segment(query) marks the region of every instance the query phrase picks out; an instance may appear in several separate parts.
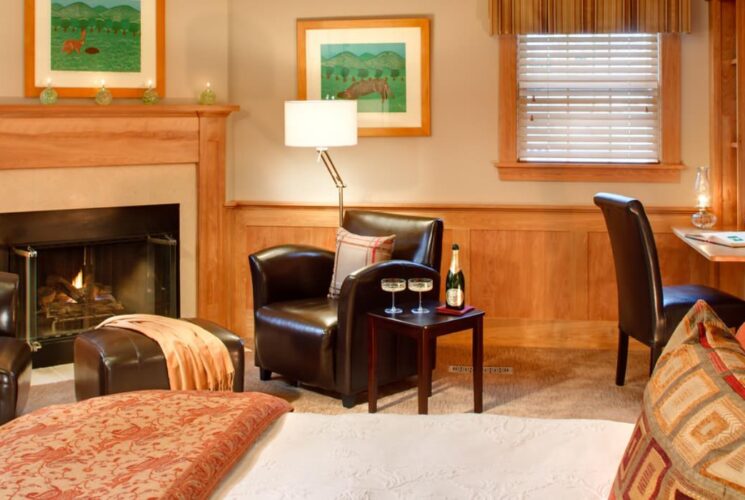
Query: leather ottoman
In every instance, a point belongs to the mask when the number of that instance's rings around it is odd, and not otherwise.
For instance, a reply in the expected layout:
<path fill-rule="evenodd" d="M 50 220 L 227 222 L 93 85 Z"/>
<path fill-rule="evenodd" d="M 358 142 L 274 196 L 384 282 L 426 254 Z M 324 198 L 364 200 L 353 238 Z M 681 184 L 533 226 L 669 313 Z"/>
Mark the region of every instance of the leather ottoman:
<path fill-rule="evenodd" d="M 93 397 L 130 391 L 163 389 L 170 389 L 165 357 L 158 343 L 146 336 L 137 332 L 116 327 L 104 327 L 96 330 L 89 330 L 78 335 L 74 344 L 74 364 L 75 394 L 78 401 Z M 185 319 L 209 331 L 221 340 L 227 346 L 235 371 L 233 392 L 242 392 L 244 387 L 244 344 L 242 339 L 233 333 L 209 321 L 198 319 Z"/>
<path fill-rule="evenodd" d="M 25 405 L 28 397 L 32 372 L 31 351 L 26 343 L 18 339 L 7 337 L 0 337 L 0 425 L 5 423 L 15 418 Z"/>

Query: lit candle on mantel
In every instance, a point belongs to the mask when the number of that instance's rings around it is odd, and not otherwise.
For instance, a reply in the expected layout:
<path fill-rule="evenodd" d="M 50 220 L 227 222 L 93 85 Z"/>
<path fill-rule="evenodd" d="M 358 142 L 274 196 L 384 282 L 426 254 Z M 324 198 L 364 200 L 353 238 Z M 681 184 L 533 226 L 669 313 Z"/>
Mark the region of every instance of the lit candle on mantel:
<path fill-rule="evenodd" d="M 42 90 L 39 96 L 40 104 L 49 105 L 57 103 L 58 94 L 52 87 L 52 80 L 49 76 L 46 81 L 46 88 Z"/>
<path fill-rule="evenodd" d="M 153 87 L 153 80 L 151 79 L 147 81 L 147 88 L 144 92 L 142 98 L 142 102 L 149 105 L 156 104 L 160 101 L 160 97 L 157 92 Z"/>
<path fill-rule="evenodd" d="M 101 78 L 101 87 L 97 92 L 95 96 L 95 100 L 96 104 L 103 105 L 107 105 L 111 104 L 112 100 L 112 95 L 110 91 L 105 87 L 105 80 Z"/>
<path fill-rule="evenodd" d="M 216 101 L 216 96 L 215 92 L 211 88 L 211 83 L 208 81 L 205 88 L 201 93 L 199 97 L 199 103 L 203 105 L 213 105 Z"/>

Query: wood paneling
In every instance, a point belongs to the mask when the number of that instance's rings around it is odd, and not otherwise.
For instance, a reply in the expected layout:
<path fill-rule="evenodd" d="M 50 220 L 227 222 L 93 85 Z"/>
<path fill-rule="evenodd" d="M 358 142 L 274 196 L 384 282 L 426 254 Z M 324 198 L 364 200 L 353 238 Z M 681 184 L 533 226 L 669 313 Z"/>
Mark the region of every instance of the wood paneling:
<path fill-rule="evenodd" d="M 499 162 L 517 162 L 517 104 L 518 98 L 517 75 L 517 36 L 500 36 L 499 43 L 499 133 Z"/>
<path fill-rule="evenodd" d="M 681 170 L 686 167 L 680 163 L 647 165 L 633 164 L 585 164 L 551 163 L 497 162 L 500 179 L 508 181 L 564 181 L 587 182 L 597 181 L 608 182 L 627 182 L 664 183 L 679 182 Z"/>
<path fill-rule="evenodd" d="M 431 205 L 427 206 L 369 206 L 348 208 L 374 209 L 391 212 L 443 217 L 445 224 L 441 272 L 446 274 L 450 259 L 452 242 L 457 242 L 461 249 L 461 264 L 466 275 L 467 301 L 484 309 L 490 318 L 513 318 L 531 320 L 614 320 L 617 315 L 615 275 L 610 245 L 601 213 L 594 207 L 478 206 Z M 229 313 L 229 326 L 245 337 L 252 336 L 252 302 L 247 257 L 251 253 L 270 246 L 288 243 L 301 243 L 333 249 L 337 212 L 334 206 L 298 206 L 238 202 L 228 205 L 229 268 L 225 280 L 229 287 L 228 296 L 233 299 Z M 678 239 L 670 228 L 690 224 L 690 209 L 657 209 L 650 207 L 647 211 L 656 234 L 663 284 L 696 283 L 715 284 L 716 275 L 708 262 Z"/>
<path fill-rule="evenodd" d="M 709 0 L 710 85 L 710 149 L 711 181 L 713 196 L 713 206 L 723 226 L 742 229 L 745 225 L 745 69 L 745 2 L 733 0 Z M 716 269 L 719 287 L 726 291 L 742 296 L 745 291 L 745 265 L 726 263 Z"/>
<path fill-rule="evenodd" d="M 492 316 L 510 318 L 565 319 L 586 317 L 586 311 L 578 310 L 575 291 L 577 279 L 584 280 L 584 275 L 576 276 L 574 258 L 574 243 L 572 233 L 555 231 L 491 231 L 473 230 L 471 234 L 472 247 L 471 251 L 472 269 L 470 293 L 472 301 Z"/>
<path fill-rule="evenodd" d="M 710 151 L 711 179 L 714 210 L 718 215 L 722 224 L 731 227 L 741 224 L 736 215 L 742 211 L 742 204 L 738 199 L 738 180 L 737 149 L 732 147 L 737 142 L 737 116 L 736 112 L 737 92 L 737 65 L 732 63 L 737 61 L 736 38 L 738 31 L 735 0 L 710 0 L 709 5 L 710 71 Z"/>
<path fill-rule="evenodd" d="M 664 165 L 681 165 L 681 43 L 679 34 L 666 33 L 668 34 L 660 34 L 660 88 L 661 106 L 660 121 L 661 137 L 660 162 Z"/>
<path fill-rule="evenodd" d="M 28 168 L 85 167 L 131 165 L 197 163 L 199 151 L 199 126 L 197 117 L 113 117 L 94 118 L 86 117 L 50 117 L 41 120 L 37 118 L 4 118 L 0 120 L 0 169 Z"/>
<path fill-rule="evenodd" d="M 223 277 L 230 271 L 226 268 L 225 253 L 226 234 L 225 229 L 225 168 L 226 122 L 224 115 L 208 113 L 199 113 L 199 158 L 197 174 L 198 178 L 198 239 L 197 258 L 198 262 L 197 305 L 198 316 L 225 324 L 228 314 L 228 291 L 224 284 Z"/>

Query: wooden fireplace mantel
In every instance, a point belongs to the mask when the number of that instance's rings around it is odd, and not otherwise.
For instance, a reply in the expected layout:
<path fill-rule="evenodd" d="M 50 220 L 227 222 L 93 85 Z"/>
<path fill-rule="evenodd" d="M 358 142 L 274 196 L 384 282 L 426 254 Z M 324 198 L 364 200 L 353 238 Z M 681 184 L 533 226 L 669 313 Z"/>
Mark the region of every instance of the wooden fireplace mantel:
<path fill-rule="evenodd" d="M 225 238 L 225 168 L 226 122 L 228 116 L 240 108 L 235 105 L 201 105 L 166 101 L 156 105 L 127 103 L 98 106 L 89 101 L 77 103 L 45 106 L 26 100 L 0 101 L 0 170 L 38 168 L 101 167 L 175 164 L 197 165 L 197 310 L 200 317 L 225 325 L 227 313 L 226 287 L 220 281 L 225 260 L 222 255 Z"/>

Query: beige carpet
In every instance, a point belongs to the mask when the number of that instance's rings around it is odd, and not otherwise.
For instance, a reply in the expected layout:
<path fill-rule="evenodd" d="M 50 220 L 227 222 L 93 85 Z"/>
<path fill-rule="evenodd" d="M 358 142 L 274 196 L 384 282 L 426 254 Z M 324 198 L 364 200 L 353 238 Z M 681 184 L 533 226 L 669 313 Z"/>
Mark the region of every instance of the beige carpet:
<path fill-rule="evenodd" d="M 484 412 L 496 414 L 551 418 L 587 418 L 634 422 L 640 409 L 643 388 L 647 381 L 648 351 L 630 351 L 626 386 L 618 387 L 614 385 L 615 350 L 581 350 L 526 348 L 494 348 L 485 353 L 484 366 L 511 367 L 513 374 L 484 374 Z M 448 372 L 449 365 L 468 365 L 470 361 L 470 348 L 466 344 L 441 342 L 438 348 L 438 364 L 433 383 L 433 395 L 428 402 L 430 414 L 471 412 L 473 408 L 473 397 L 470 374 Z M 246 390 L 266 392 L 283 398 L 292 403 L 296 411 L 333 414 L 367 411 L 366 399 L 352 409 L 346 410 L 338 399 L 307 387 L 292 387 L 276 374 L 269 382 L 258 381 L 258 370 L 254 367 L 251 353 L 247 353 L 246 366 Z M 417 410 L 416 379 L 382 388 L 377 410 L 382 413 L 414 414 Z M 44 406 L 74 401 L 74 389 L 72 381 L 33 386 L 25 413 Z"/>

